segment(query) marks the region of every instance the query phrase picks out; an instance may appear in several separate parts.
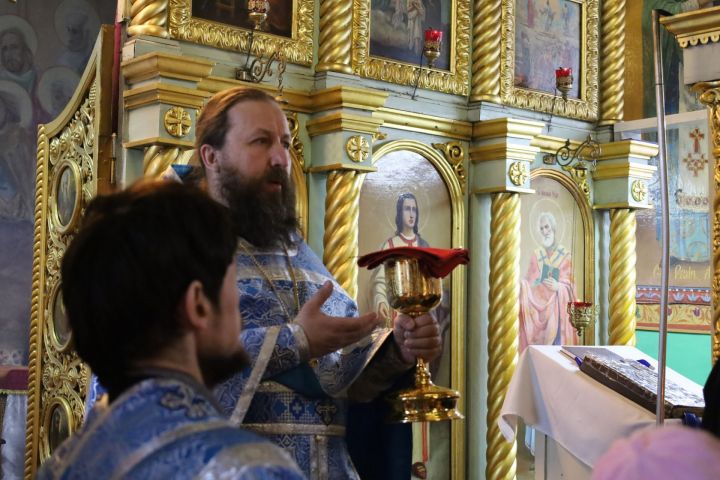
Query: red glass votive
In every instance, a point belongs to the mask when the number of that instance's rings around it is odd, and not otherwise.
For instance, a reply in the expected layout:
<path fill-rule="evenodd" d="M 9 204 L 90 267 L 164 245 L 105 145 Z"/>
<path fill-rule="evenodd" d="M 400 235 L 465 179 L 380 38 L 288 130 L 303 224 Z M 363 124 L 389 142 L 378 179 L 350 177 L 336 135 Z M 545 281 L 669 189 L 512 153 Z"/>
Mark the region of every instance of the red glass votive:
<path fill-rule="evenodd" d="M 566 67 L 559 67 L 555 72 L 557 78 L 571 76 L 572 74 L 572 68 Z"/>
<path fill-rule="evenodd" d="M 427 29 L 425 32 L 425 41 L 429 41 L 440 42 L 442 41 L 443 32 L 439 30 L 431 29 Z"/>

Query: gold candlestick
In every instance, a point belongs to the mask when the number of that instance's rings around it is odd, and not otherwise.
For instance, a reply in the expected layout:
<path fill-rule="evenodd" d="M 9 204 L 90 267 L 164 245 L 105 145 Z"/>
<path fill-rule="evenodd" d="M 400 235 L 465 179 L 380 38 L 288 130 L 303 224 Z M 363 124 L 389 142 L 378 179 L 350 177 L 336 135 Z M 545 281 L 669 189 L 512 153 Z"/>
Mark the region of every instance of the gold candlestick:
<path fill-rule="evenodd" d="M 597 312 L 596 306 L 588 302 L 568 302 L 567 307 L 567 311 L 570 316 L 571 323 L 578 333 L 578 336 L 582 338 L 582 343 L 585 343 L 584 333 L 586 328 L 591 324 L 595 323 Z"/>
<path fill-rule="evenodd" d="M 390 420 L 403 423 L 413 422 L 440 421 L 465 418 L 456 408 L 460 393 L 454 390 L 437 386 L 432 383 L 428 363 L 418 357 L 415 375 L 415 387 L 401 391 L 390 399 L 393 409 Z M 402 257 L 385 260 L 386 287 L 389 304 L 392 308 L 413 317 L 417 317 L 429 311 L 438 305 L 442 298 L 442 289 L 441 280 L 426 273 L 420 266 L 418 259 Z"/>

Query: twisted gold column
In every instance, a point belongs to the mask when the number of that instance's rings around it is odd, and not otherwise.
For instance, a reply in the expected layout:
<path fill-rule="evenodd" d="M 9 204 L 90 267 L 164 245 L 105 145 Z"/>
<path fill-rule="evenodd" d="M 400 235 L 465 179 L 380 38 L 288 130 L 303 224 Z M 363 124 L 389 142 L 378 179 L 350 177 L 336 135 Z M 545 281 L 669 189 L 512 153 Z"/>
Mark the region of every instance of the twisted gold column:
<path fill-rule="evenodd" d="M 165 38 L 169 36 L 166 28 L 167 18 L 167 12 L 168 0 L 130 0 L 130 22 L 127 31 L 129 36 L 146 35 L 156 36 Z"/>
<path fill-rule="evenodd" d="M 713 364 L 720 358 L 720 81 L 716 82 L 702 83 L 695 85 L 692 89 L 701 93 L 699 100 L 709 107 L 709 113 L 712 143 L 712 152 L 714 159 L 714 173 L 713 178 L 715 194 L 713 201 L 712 245 L 713 253 L 713 279 L 712 283 L 713 301 L 713 329 L 712 352 Z"/>
<path fill-rule="evenodd" d="M 349 0 L 321 0 L 320 11 L 320 17 L 318 55 L 318 64 L 315 71 L 334 71 L 348 74 L 352 73 L 351 62 L 352 12 L 353 2 Z"/>
<path fill-rule="evenodd" d="M 43 233 L 46 227 L 46 219 L 43 214 L 46 210 L 47 168 L 45 161 L 49 146 L 44 124 L 39 124 L 38 130 L 35 203 L 32 278 L 29 347 L 28 389 L 26 439 L 25 443 L 24 474 L 26 480 L 34 479 L 37 461 L 40 416 L 36 413 L 39 409 L 40 395 L 41 369 L 39 348 L 42 336 L 40 313 L 42 306 L 41 289 L 44 284 L 44 247 L 42 243 Z"/>
<path fill-rule="evenodd" d="M 624 66 L 625 42 L 625 22 L 626 0 L 605 0 L 602 4 L 602 33 L 600 87 L 601 102 L 600 109 L 600 125 L 613 124 L 623 119 L 624 96 L 624 78 L 625 70 Z"/>
<path fill-rule="evenodd" d="M 358 254 L 358 235 L 359 201 L 360 187 L 366 174 L 352 170 L 340 170 L 329 173 L 326 184 L 325 223 L 323 243 L 324 247 L 323 262 L 331 273 L 351 297 L 355 298 L 357 293 L 357 267 L 356 258 Z"/>
<path fill-rule="evenodd" d="M 500 84 L 502 5 L 500 0 L 475 0 L 474 5 L 472 45 L 472 71 L 470 101 L 489 101 L 500 104 Z"/>
<path fill-rule="evenodd" d="M 610 345 L 636 345 L 635 333 L 636 319 L 636 219 L 634 210 L 628 209 L 615 209 L 610 211 L 610 250 L 609 269 L 610 273 L 609 286 L 609 323 L 608 328 Z"/>
<path fill-rule="evenodd" d="M 194 149 L 185 149 L 177 147 L 169 147 L 157 145 L 153 145 L 145 150 L 144 157 L 144 176 L 152 178 L 160 175 L 172 164 L 188 164 L 194 152 Z"/>
<path fill-rule="evenodd" d="M 514 479 L 516 474 L 516 443 L 506 441 L 502 435 L 497 424 L 510 380 L 514 372 L 518 360 L 519 273 L 520 199 L 517 193 L 498 193 L 493 196 L 491 210 L 490 266 L 488 347 L 489 351 L 488 364 L 487 461 L 486 474 L 487 480 Z"/>

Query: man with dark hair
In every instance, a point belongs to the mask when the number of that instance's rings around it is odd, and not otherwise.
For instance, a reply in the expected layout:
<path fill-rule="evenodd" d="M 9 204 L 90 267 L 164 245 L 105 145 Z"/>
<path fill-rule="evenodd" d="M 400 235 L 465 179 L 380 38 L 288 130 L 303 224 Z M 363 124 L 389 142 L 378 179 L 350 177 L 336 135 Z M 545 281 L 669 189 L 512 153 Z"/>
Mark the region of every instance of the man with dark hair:
<path fill-rule="evenodd" d="M 437 323 L 430 314 L 414 319 L 404 315 L 398 316 L 392 330 L 383 329 L 373 332 L 379 321 L 374 313 L 357 317 L 357 306 L 298 235 L 294 190 L 290 175 L 290 133 L 284 113 L 273 98 L 259 90 L 238 87 L 221 92 L 210 99 L 198 121 L 196 132 L 196 149 L 206 173 L 207 183 L 211 196 L 229 207 L 239 236 L 237 259 L 240 311 L 246 323 L 241 335 L 243 345 L 252 358 L 252 366 L 216 388 L 218 399 L 235 423 L 264 434 L 291 452 L 305 474 L 312 479 L 358 479 L 348 453 L 344 437 L 348 399 L 368 401 L 393 384 L 394 380 L 412 368 L 418 355 L 430 361 L 441 354 L 441 343 Z"/>
<path fill-rule="evenodd" d="M 242 321 L 237 308 L 236 269 L 233 261 L 236 239 L 226 209 L 196 189 L 172 183 L 145 183 L 115 194 L 94 199 L 87 208 L 84 223 L 63 257 L 61 270 L 63 296 L 76 350 L 108 390 L 109 404 L 101 400 L 87 416 L 84 425 L 43 464 L 38 478 L 214 478 L 233 472 L 232 479 L 302 479 L 302 475 L 286 453 L 252 433 L 236 428 L 222 417 L 210 392 L 205 389 L 247 365 L 247 357 L 238 341 Z"/>

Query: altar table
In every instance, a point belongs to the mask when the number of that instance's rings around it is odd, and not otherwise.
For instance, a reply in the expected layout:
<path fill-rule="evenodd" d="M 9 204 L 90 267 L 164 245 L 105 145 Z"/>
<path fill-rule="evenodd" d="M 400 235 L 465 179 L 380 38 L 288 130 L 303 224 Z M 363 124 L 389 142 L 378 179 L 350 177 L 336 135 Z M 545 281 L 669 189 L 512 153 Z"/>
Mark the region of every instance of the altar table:
<path fill-rule="evenodd" d="M 627 436 L 640 429 L 655 426 L 655 414 L 642 407 L 593 379 L 579 370 L 577 363 L 560 352 L 561 346 L 529 346 L 521 356 L 507 392 L 498 423 L 501 431 L 508 441 L 514 441 L 518 417 L 536 430 L 535 461 L 535 479 L 570 478 L 577 480 L 589 477 L 594 464 L 616 439 Z M 636 348 L 627 346 L 603 346 L 627 359 L 645 359 L 656 369 L 657 362 Z M 702 387 L 668 368 L 667 378 L 702 396 Z"/>

